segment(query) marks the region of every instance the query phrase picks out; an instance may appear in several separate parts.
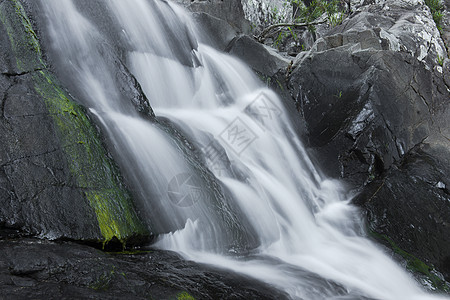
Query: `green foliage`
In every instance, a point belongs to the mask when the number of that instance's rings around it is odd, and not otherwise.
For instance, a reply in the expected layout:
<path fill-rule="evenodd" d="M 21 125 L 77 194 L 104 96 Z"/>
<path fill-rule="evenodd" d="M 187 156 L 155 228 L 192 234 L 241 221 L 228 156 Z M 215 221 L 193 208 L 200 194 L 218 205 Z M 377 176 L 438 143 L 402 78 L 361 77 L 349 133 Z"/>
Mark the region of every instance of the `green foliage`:
<path fill-rule="evenodd" d="M 343 95 L 343 93 L 344 92 L 340 91 L 335 95 L 334 95 L 336 98 L 341 99 Z"/>
<path fill-rule="evenodd" d="M 302 4 L 300 0 L 291 0 L 291 2 L 297 6 L 296 16 L 295 21 L 297 23 L 311 23 L 315 21 L 325 14 L 330 22 L 332 26 L 338 25 L 342 22 L 344 13 L 339 8 L 339 1 L 337 0 L 325 1 L 327 0 L 313 0 L 309 7 Z"/>
<path fill-rule="evenodd" d="M 116 274 L 116 267 L 112 265 L 112 269 L 109 271 L 104 271 L 96 280 L 96 281 L 89 286 L 91 288 L 98 291 L 104 291 L 108 289 Z"/>
<path fill-rule="evenodd" d="M 338 12 L 329 16 L 329 20 L 331 27 L 335 27 L 341 24 L 343 24 L 342 23 L 346 16 L 344 12 Z"/>
<path fill-rule="evenodd" d="M 440 0 L 425 0 L 425 4 L 429 7 L 433 17 L 434 22 L 435 21 L 437 28 L 438 28 L 440 32 L 442 29 L 441 25 L 443 17 L 443 6 Z"/>
<path fill-rule="evenodd" d="M 286 31 L 280 30 L 277 36 L 274 41 L 274 45 L 275 47 L 279 47 L 281 44 L 284 38 L 287 36 L 287 32 Z"/>
<path fill-rule="evenodd" d="M 287 27 L 288 30 L 290 34 L 294 40 L 296 45 L 298 46 L 299 42 L 298 37 L 294 30 L 290 27 Z"/>
<path fill-rule="evenodd" d="M 344 9 L 340 7 L 340 0 L 334 0 L 329 1 L 325 0 L 313 0 L 309 6 L 304 5 L 302 0 L 286 0 L 282 9 L 279 9 L 275 7 L 270 10 L 269 17 L 264 20 L 263 24 L 267 26 L 265 30 L 263 30 L 258 38 L 262 42 L 268 36 L 272 37 L 273 45 L 279 48 L 284 44 L 291 39 L 295 42 L 295 46 L 300 47 L 300 40 L 298 34 L 298 28 L 306 28 L 312 33 L 315 39 L 316 24 L 320 23 L 324 23 L 328 22 L 332 27 L 340 25 L 346 16 Z M 286 15 L 287 7 L 288 7 L 294 10 L 294 16 L 292 20 L 286 20 Z"/>
<path fill-rule="evenodd" d="M 437 59 L 438 64 L 441 66 L 443 66 L 444 61 L 444 57 L 440 56 L 438 56 Z"/>

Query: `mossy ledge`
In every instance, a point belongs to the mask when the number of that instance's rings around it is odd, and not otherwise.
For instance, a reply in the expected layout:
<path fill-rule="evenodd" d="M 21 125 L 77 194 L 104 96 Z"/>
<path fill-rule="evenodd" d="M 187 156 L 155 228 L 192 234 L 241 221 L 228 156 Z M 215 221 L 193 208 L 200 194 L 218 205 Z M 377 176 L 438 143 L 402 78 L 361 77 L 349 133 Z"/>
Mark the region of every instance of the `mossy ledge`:
<path fill-rule="evenodd" d="M 130 194 L 121 184 L 119 171 L 103 146 L 98 132 L 86 114 L 84 108 L 73 101 L 67 93 L 61 88 L 56 79 L 46 67 L 42 58 L 40 45 L 36 35 L 21 3 L 16 0 L 6 0 L 0 3 L 0 21 L 4 24 L 11 43 L 11 48 L 16 56 L 17 70 L 19 74 L 31 74 L 35 90 L 42 98 L 50 116 L 52 117 L 55 129 L 65 154 L 70 173 L 76 183 L 78 189 L 83 191 L 86 200 L 95 212 L 97 218 L 99 230 L 101 234 L 96 242 L 105 245 L 112 241 L 118 241 L 125 247 L 126 242 L 147 239 L 149 232 L 136 213 Z"/>
<path fill-rule="evenodd" d="M 378 241 L 389 248 L 395 253 L 401 256 L 406 262 L 406 268 L 410 271 L 414 273 L 420 274 L 426 277 L 436 291 L 441 292 L 450 293 L 450 288 L 446 281 L 440 278 L 433 273 L 434 268 L 426 264 L 421 260 L 409 253 L 400 248 L 391 238 L 383 234 L 378 233 L 368 227 L 367 231 L 370 237 Z"/>

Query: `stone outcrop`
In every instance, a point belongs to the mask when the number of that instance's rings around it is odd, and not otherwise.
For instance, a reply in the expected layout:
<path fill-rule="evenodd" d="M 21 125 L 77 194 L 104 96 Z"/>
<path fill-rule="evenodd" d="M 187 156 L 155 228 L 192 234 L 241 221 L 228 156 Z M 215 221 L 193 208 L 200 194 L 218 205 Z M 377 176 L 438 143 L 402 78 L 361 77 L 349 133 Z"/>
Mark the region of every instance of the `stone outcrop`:
<path fill-rule="evenodd" d="M 174 253 L 166 251 L 146 250 L 118 253 L 105 253 L 90 247 L 69 242 L 58 243 L 32 239 L 13 239 L 14 233 L 0 232 L 0 293 L 11 299 L 55 299 L 70 298 L 93 299 L 103 298 L 110 299 L 230 299 L 288 299 L 287 295 L 245 276 L 186 261 Z"/>
<path fill-rule="evenodd" d="M 0 2 L 0 60 L 1 64 L 0 87 L 0 140 L 0 225 L 21 230 L 26 233 L 52 239 L 70 239 L 98 243 L 107 243 L 113 240 L 131 244 L 147 238 L 149 233 L 137 214 L 129 194 L 121 182 L 118 170 L 105 148 L 96 126 L 91 121 L 84 108 L 76 103 L 59 85 L 58 81 L 48 69 L 43 59 L 40 46 L 31 24 L 20 2 L 15 0 L 9 0 Z"/>
<path fill-rule="evenodd" d="M 353 6 L 354 11 L 342 24 L 331 29 L 317 40 L 310 51 L 300 53 L 296 58 L 289 86 L 298 109 L 307 126 L 304 138 L 307 145 L 315 150 L 319 164 L 323 165 L 330 176 L 343 178 L 353 187 L 363 191 L 354 201 L 367 209 L 369 229 L 376 235 L 385 237 L 403 251 L 439 269 L 449 279 L 448 261 L 450 253 L 448 248 L 450 200 L 448 189 L 450 146 L 449 119 L 450 85 L 448 84 L 449 60 L 440 58 L 447 57 L 445 47 L 427 6 L 421 1 L 388 1 L 363 2 Z"/>

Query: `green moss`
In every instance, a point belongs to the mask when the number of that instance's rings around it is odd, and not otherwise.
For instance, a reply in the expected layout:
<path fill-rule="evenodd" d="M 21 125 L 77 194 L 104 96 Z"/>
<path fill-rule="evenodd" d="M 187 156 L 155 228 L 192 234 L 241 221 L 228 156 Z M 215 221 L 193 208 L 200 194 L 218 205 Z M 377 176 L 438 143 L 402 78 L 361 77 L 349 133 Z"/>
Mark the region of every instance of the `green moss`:
<path fill-rule="evenodd" d="M 78 188 L 84 191 L 87 200 L 95 212 L 104 243 L 116 238 L 124 244 L 128 238 L 138 235 L 148 235 L 148 231 L 138 217 L 132 204 L 131 198 L 127 191 L 120 185 L 119 173 L 113 162 L 109 157 L 101 142 L 99 135 L 96 129 L 88 118 L 83 108 L 74 102 L 70 98 L 46 69 L 42 60 L 41 51 L 37 37 L 25 12 L 19 1 L 15 0 L 6 0 L 0 4 L 0 21 L 4 24 L 11 43 L 11 47 L 16 57 L 17 67 L 20 72 L 28 72 L 32 73 L 35 90 L 41 95 L 48 111 L 53 120 L 62 148 L 65 153 L 72 178 Z"/>
<path fill-rule="evenodd" d="M 280 90 L 280 91 L 284 91 L 284 89 L 282 84 L 277 78 L 276 81 Z"/>
<path fill-rule="evenodd" d="M 185 292 L 182 292 L 178 294 L 177 293 L 176 299 L 179 300 L 195 300 L 195 298 L 188 293 L 184 291 Z"/>
<path fill-rule="evenodd" d="M 3 24 L 9 37 L 12 51 L 15 52 L 17 68 L 21 73 L 43 68 L 45 65 L 41 57 L 41 49 L 36 34 L 32 28 L 31 23 L 19 1 L 15 0 L 8 0 L 0 4 L 0 20 Z"/>
<path fill-rule="evenodd" d="M 94 283 L 89 286 L 91 288 L 95 290 L 102 291 L 106 290 L 110 287 L 111 283 L 116 275 L 116 267 L 112 265 L 112 269 L 110 271 L 106 271 L 101 274 L 96 280 Z"/>
<path fill-rule="evenodd" d="M 84 189 L 86 197 L 96 213 L 101 233 L 106 243 L 115 237 L 121 242 L 125 242 L 127 238 L 137 234 L 147 235 L 147 231 L 137 216 L 128 193 L 117 183 L 119 175 L 117 170 L 101 144 L 97 131 L 84 112 L 81 106 L 72 101 L 60 87 L 54 83 L 55 79 L 46 71 L 40 71 L 33 74 L 36 90 L 42 97 L 58 131 L 61 144 L 67 156 L 70 170 L 79 187 Z"/>
<path fill-rule="evenodd" d="M 394 252 L 398 254 L 406 260 L 408 270 L 424 275 L 427 277 L 435 289 L 448 293 L 450 292 L 449 288 L 445 281 L 440 278 L 436 275 L 431 272 L 435 269 L 426 264 L 422 261 L 413 255 L 405 251 L 398 246 L 392 239 L 385 235 L 381 234 L 369 229 L 369 235 L 375 239 L 380 241 L 390 247 Z"/>

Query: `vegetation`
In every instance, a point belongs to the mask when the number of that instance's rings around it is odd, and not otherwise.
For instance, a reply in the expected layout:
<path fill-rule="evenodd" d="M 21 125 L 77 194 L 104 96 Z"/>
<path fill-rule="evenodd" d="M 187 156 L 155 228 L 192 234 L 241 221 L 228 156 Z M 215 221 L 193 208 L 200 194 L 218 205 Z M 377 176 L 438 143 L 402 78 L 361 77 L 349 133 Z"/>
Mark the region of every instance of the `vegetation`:
<path fill-rule="evenodd" d="M 440 56 L 438 56 L 437 61 L 440 66 L 443 66 L 444 62 L 444 57 Z"/>
<path fill-rule="evenodd" d="M 398 246 L 392 239 L 385 235 L 381 234 L 369 229 L 369 235 L 373 238 L 381 242 L 387 246 L 393 251 L 405 259 L 407 264 L 406 268 L 412 272 L 421 274 L 425 276 L 436 290 L 442 291 L 447 293 L 450 292 L 450 289 L 446 282 L 440 278 L 433 272 L 434 268 L 429 266 L 419 259 L 413 255 L 405 251 Z"/>
<path fill-rule="evenodd" d="M 195 298 L 188 293 L 186 292 L 182 292 L 178 294 L 177 295 L 177 300 L 195 300 Z"/>
<path fill-rule="evenodd" d="M 102 273 L 100 275 L 96 280 L 96 281 L 92 283 L 89 287 L 92 289 L 99 291 L 103 291 L 107 290 L 118 273 L 116 271 L 116 267 L 111 265 L 112 269 L 108 271 L 106 270 Z M 121 272 L 119 274 L 125 277 L 125 273 Z"/>
<path fill-rule="evenodd" d="M 433 17 L 433 21 L 434 20 L 439 31 L 442 31 L 442 27 L 443 11 L 443 6 L 440 0 L 425 0 L 425 4 L 429 7 Z"/>
<path fill-rule="evenodd" d="M 345 17 L 345 9 L 341 7 L 339 0 L 333 0 L 329 1 L 325 0 L 314 0 L 309 3 L 309 5 L 305 5 L 301 0 L 287 0 L 285 4 L 291 7 L 293 12 L 292 21 L 285 21 L 279 14 L 277 16 L 278 10 L 273 8 L 270 17 L 271 24 L 262 30 L 256 38 L 258 41 L 263 42 L 269 37 L 273 39 L 275 46 L 279 45 L 281 41 L 287 38 L 292 38 L 297 45 L 300 46 L 297 30 L 300 29 L 306 29 L 313 33 L 314 40 L 315 38 L 316 25 L 328 23 L 332 26 L 336 26 L 342 23 L 342 22 Z"/>

